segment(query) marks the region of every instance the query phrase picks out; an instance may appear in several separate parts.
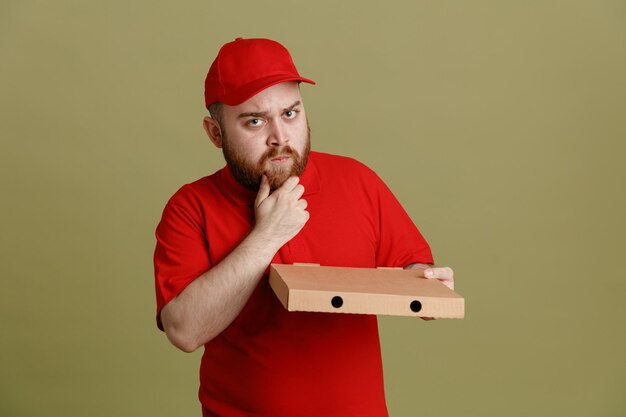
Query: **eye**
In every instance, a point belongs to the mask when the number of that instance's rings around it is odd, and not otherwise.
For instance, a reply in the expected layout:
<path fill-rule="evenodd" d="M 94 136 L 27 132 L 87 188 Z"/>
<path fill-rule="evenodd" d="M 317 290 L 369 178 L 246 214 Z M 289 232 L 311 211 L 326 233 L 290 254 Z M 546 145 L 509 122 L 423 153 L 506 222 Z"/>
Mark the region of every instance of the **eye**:
<path fill-rule="evenodd" d="M 295 118 L 298 112 L 298 110 L 288 110 L 283 114 L 289 119 Z"/>
<path fill-rule="evenodd" d="M 259 119 L 252 119 L 247 122 L 247 125 L 252 126 L 260 126 L 261 122 L 261 120 Z"/>

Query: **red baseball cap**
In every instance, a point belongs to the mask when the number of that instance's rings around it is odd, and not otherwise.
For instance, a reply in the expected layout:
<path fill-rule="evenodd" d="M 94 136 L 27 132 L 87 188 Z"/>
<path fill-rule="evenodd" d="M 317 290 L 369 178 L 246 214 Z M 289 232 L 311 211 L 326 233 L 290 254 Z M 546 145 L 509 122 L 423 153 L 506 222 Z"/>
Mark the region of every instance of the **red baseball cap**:
<path fill-rule="evenodd" d="M 219 101 L 228 105 L 236 105 L 240 104 L 266 88 L 285 81 L 295 81 L 316 84 L 311 80 L 300 76 L 287 49 L 279 43 L 272 40 L 259 38 L 251 39 L 236 38 L 236 40 L 223 45 L 209 70 L 205 80 L 205 104 L 207 108 L 212 104 Z"/>

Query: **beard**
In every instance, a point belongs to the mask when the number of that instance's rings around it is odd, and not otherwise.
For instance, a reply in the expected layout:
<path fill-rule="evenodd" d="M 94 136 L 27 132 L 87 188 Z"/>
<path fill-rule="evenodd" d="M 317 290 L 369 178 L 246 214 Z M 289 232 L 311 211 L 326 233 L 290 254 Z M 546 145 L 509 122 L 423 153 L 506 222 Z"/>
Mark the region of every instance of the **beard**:
<path fill-rule="evenodd" d="M 300 176 L 303 172 L 307 163 L 310 150 L 310 129 L 307 125 L 307 136 L 305 146 L 301 154 L 288 145 L 281 147 L 275 147 L 268 150 L 261 156 L 256 164 L 247 162 L 235 151 L 230 146 L 224 131 L 222 132 L 223 136 L 223 155 L 236 180 L 243 185 L 254 190 L 258 190 L 260 185 L 261 178 L 264 173 L 267 177 L 272 192 L 277 189 L 291 176 Z M 290 167 L 284 167 L 280 165 L 273 165 L 270 160 L 280 156 L 289 156 L 292 162 Z"/>

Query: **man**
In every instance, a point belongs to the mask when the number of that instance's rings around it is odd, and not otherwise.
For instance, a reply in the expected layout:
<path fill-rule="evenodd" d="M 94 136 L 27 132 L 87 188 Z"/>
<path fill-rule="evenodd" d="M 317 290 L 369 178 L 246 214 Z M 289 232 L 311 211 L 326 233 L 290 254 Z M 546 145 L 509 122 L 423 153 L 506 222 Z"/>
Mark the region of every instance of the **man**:
<path fill-rule="evenodd" d="M 156 232 L 155 266 L 158 325 L 174 345 L 187 353 L 205 345 L 201 363 L 199 396 L 205 416 L 387 416 L 376 317 L 366 315 L 286 312 L 268 285 L 269 263 L 309 262 L 327 266 L 423 268 L 427 277 L 440 279 L 452 287 L 453 275 L 450 268 L 434 268 L 430 248 L 399 203 L 374 172 L 353 159 L 310 151 L 310 131 L 299 86 L 300 82 L 315 83 L 299 75 L 286 48 L 269 39 L 238 39 L 222 46 L 205 80 L 205 103 L 212 116 L 204 118 L 204 127 L 212 143 L 223 151 L 227 166 L 212 175 L 183 186 L 168 202 Z"/>

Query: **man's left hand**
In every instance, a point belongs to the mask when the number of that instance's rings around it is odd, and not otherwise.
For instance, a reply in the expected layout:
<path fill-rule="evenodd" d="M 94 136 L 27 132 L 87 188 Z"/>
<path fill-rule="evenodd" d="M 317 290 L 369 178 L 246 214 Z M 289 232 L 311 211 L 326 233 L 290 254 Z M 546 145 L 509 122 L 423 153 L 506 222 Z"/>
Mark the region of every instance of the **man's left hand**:
<path fill-rule="evenodd" d="M 422 270 L 425 278 L 430 279 L 437 279 L 449 288 L 454 290 L 454 271 L 449 267 L 437 267 L 425 264 L 412 264 L 405 267 L 404 269 L 415 269 Z M 423 320 L 432 320 L 435 318 L 429 317 L 422 317 Z"/>
<path fill-rule="evenodd" d="M 449 288 L 454 290 L 454 271 L 449 267 L 429 267 L 424 270 L 424 274 L 425 278 L 432 279 L 437 279 Z"/>
<path fill-rule="evenodd" d="M 454 290 L 454 271 L 449 267 L 438 267 L 427 264 L 416 263 L 405 266 L 404 269 L 422 270 L 425 278 L 432 279 L 437 279 L 449 288 Z"/>

